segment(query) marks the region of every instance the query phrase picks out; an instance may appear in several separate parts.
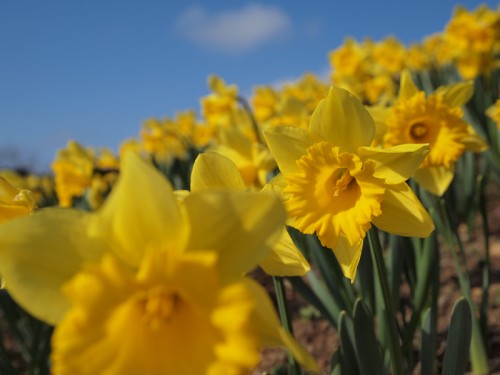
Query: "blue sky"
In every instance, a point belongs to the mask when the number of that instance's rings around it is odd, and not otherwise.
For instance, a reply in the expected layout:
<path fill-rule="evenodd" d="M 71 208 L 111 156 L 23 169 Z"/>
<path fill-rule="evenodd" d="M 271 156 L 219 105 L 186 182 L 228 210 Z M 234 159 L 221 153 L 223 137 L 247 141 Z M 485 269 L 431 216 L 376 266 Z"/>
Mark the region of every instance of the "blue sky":
<path fill-rule="evenodd" d="M 186 109 L 198 109 L 200 97 L 207 94 L 206 77 L 214 73 L 239 86 L 242 93 L 250 93 L 253 85 L 270 84 L 296 78 L 309 71 L 324 75 L 329 70 L 328 53 L 339 46 L 347 35 L 361 39 L 368 36 L 378 40 L 388 35 L 394 35 L 406 43 L 418 41 L 425 36 L 443 29 L 456 3 L 448 0 L 392 1 L 300 1 L 296 0 L 239 2 L 233 1 L 89 0 L 1 0 L 0 5 L 0 152 L 0 158 L 4 158 L 8 150 L 18 150 L 12 160 L 0 159 L 0 165 L 5 165 L 14 160 L 30 164 L 38 170 L 47 169 L 58 148 L 63 148 L 69 139 L 74 139 L 85 145 L 96 147 L 106 146 L 116 150 L 123 140 L 137 136 L 142 122 L 149 117 L 174 116 L 176 112 Z M 463 5 L 471 10 L 483 2 L 463 1 Z M 498 6 L 494 1 L 487 1 L 490 7 Z"/>

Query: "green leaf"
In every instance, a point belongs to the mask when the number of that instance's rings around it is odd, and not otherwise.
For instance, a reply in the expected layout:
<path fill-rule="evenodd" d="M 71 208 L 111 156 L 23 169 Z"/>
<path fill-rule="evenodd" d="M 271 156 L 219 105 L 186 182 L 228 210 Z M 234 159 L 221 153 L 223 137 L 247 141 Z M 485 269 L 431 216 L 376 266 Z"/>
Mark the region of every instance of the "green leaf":
<path fill-rule="evenodd" d="M 362 374 L 371 375 L 384 375 L 384 368 L 379 345 L 376 338 L 374 328 L 374 319 L 372 315 L 365 306 L 361 299 L 357 299 L 354 308 L 354 317 L 353 317 L 355 341 L 356 350 L 358 357 L 360 369 Z"/>
<path fill-rule="evenodd" d="M 342 375 L 342 367 L 341 362 L 343 361 L 342 356 L 341 350 L 340 349 L 336 351 L 335 351 L 331 358 L 330 365 L 331 363 L 331 368 L 330 375 Z"/>
<path fill-rule="evenodd" d="M 442 375 L 462 375 L 465 373 L 465 369 L 467 362 L 471 338 L 472 324 L 472 316 L 470 306 L 466 299 L 462 297 L 455 304 L 452 314 L 447 340 L 447 345 L 444 357 Z"/>
<path fill-rule="evenodd" d="M 358 358 L 354 344 L 354 333 L 353 322 L 346 312 L 342 311 L 339 316 L 338 323 L 338 333 L 340 341 L 341 357 L 341 361 L 342 369 L 345 374 L 354 375 L 361 374 L 360 370 L 358 366 Z"/>
<path fill-rule="evenodd" d="M 420 373 L 421 375 L 434 374 L 435 362 L 436 336 L 436 327 L 434 315 L 429 307 L 425 312 L 423 316 L 421 336 L 420 349 L 420 354 L 421 368 Z"/>

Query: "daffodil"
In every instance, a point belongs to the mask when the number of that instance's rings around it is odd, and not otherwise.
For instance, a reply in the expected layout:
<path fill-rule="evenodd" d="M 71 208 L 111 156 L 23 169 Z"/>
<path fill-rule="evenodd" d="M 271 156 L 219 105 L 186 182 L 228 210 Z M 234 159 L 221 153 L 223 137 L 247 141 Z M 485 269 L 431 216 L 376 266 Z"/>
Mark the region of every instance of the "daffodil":
<path fill-rule="evenodd" d="M 386 231 L 405 236 L 427 237 L 434 227 L 430 217 L 405 181 L 412 176 L 428 152 L 428 145 L 403 145 L 387 149 L 370 147 L 375 134 L 374 121 L 360 101 L 347 91 L 334 86 L 313 113 L 308 130 L 289 127 L 270 128 L 264 133 L 272 154 L 275 158 L 282 174 L 278 179 L 282 188 L 284 201 L 293 226 L 305 233 L 316 234 L 323 245 L 333 250 L 346 277 L 354 280 L 364 237 L 372 224 Z"/>
<path fill-rule="evenodd" d="M 248 187 L 241 173 L 234 162 L 228 158 L 215 152 L 206 152 L 198 156 L 194 163 L 191 178 L 191 191 L 195 193 L 199 191 L 221 188 L 237 191 L 245 191 Z M 272 247 L 272 251 L 263 259 L 259 262 L 259 266 L 268 274 L 276 276 L 304 276 L 310 269 L 309 264 L 294 244 L 285 227 L 284 226 L 277 241 Z M 262 189 L 261 194 L 276 194 L 266 186 Z"/>
<path fill-rule="evenodd" d="M 124 155 L 119 181 L 102 207 L 94 213 L 86 213 L 71 209 L 46 209 L 28 217 L 16 219 L 0 225 L 0 271 L 12 296 L 33 315 L 56 326 L 52 343 L 52 362 L 54 375 L 106 373 L 110 375 L 175 373 L 180 374 L 246 374 L 258 363 L 260 346 L 286 344 L 306 367 L 317 370 L 315 362 L 279 325 L 278 319 L 263 287 L 242 276 L 264 258 L 279 234 L 285 219 L 285 212 L 276 196 L 256 193 L 217 191 L 194 193 L 186 197 L 180 206 L 168 182 L 154 169 L 132 153 Z"/>
<path fill-rule="evenodd" d="M 402 73 L 399 97 L 392 107 L 374 112 L 377 122 L 385 124 L 385 133 L 383 137 L 384 147 L 390 147 L 402 144 L 417 144 L 428 143 L 431 150 L 415 174 L 414 179 L 425 189 L 436 195 L 441 196 L 448 188 L 453 178 L 455 164 L 465 151 L 484 151 L 487 146 L 468 123 L 462 119 L 463 113 L 461 107 L 469 100 L 473 93 L 473 82 L 463 82 L 440 88 L 428 96 L 416 87 L 412 80 L 409 71 Z"/>
<path fill-rule="evenodd" d="M 28 215 L 34 211 L 36 205 L 34 196 L 31 191 L 23 189 L 19 189 L 11 185 L 8 181 L 1 177 L 0 178 L 0 224 L 14 218 Z"/>
<path fill-rule="evenodd" d="M 94 165 L 93 154 L 90 150 L 86 149 L 78 143 L 74 141 L 69 141 L 66 148 L 58 151 L 55 159 L 51 166 L 55 176 L 55 187 L 59 202 L 60 207 L 68 207 L 72 206 L 74 197 L 78 197 L 84 194 L 85 190 L 91 185 Z"/>

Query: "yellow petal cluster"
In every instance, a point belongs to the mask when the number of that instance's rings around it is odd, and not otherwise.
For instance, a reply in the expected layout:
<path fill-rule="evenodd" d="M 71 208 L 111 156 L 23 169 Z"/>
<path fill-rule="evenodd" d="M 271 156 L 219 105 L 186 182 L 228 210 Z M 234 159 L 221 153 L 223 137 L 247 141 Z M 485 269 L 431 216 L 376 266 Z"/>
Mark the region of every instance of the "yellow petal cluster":
<path fill-rule="evenodd" d="M 96 208 L 100 206 L 104 200 L 104 196 L 110 189 L 116 178 L 116 172 L 119 167 L 119 162 L 116 156 L 108 149 L 104 149 L 97 153 L 92 149 L 84 147 L 75 141 L 69 141 L 66 147 L 58 151 L 56 157 L 51 166 L 55 176 L 55 188 L 60 207 L 71 207 L 75 198 L 83 196 L 89 190 L 89 202 L 92 208 Z"/>
<path fill-rule="evenodd" d="M 263 128 L 269 126 L 294 126 L 307 128 L 310 116 L 319 102 L 327 91 L 328 87 L 325 83 L 321 82 L 314 74 L 308 73 L 295 82 L 287 82 L 279 89 L 268 86 L 259 86 L 254 89 L 254 94 L 252 98 L 252 108 L 256 119 Z"/>
<path fill-rule="evenodd" d="M 360 43 L 352 38 L 347 38 L 343 45 L 330 53 L 330 62 L 332 69 L 331 81 L 337 86 L 345 88 L 352 92 L 361 100 L 372 104 L 390 101 L 395 97 L 395 76 L 408 65 L 417 65 L 415 61 L 418 57 L 418 65 L 422 67 L 427 67 L 425 59 L 417 55 L 417 51 L 414 47 L 410 52 L 394 37 L 388 37 L 379 42 L 368 39 Z"/>
<path fill-rule="evenodd" d="M 428 152 L 428 145 L 405 145 L 383 150 L 370 146 L 375 135 L 374 121 L 358 99 L 344 89 L 333 87 L 314 112 L 308 129 L 285 127 L 270 128 L 265 131 L 266 140 L 283 176 L 281 186 L 285 205 L 292 220 L 291 224 L 304 233 L 316 234 L 323 245 L 333 250 L 346 277 L 354 280 L 361 253 L 362 243 L 367 231 L 373 224 L 386 231 L 400 235 L 423 237 L 428 236 L 434 227 L 431 218 L 405 182 L 416 170 Z"/>
<path fill-rule="evenodd" d="M 473 11 L 469 11 L 463 7 L 457 7 L 452 18 L 447 25 L 444 31 L 443 38 L 452 54 L 451 59 L 456 65 L 460 74 L 465 79 L 472 79 L 481 74 L 489 74 L 495 67 L 496 54 L 500 49 L 500 14 L 496 11 L 490 9 L 485 5 L 480 5 Z"/>

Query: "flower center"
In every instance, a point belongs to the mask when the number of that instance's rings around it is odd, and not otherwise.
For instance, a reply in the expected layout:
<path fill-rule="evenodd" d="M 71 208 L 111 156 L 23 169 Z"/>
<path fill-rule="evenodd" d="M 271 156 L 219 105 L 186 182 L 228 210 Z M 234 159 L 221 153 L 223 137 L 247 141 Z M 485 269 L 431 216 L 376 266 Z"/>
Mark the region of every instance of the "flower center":
<path fill-rule="evenodd" d="M 427 127 L 424 123 L 418 122 L 417 122 L 410 127 L 410 131 L 409 132 L 411 137 L 416 140 L 420 140 L 424 138 L 427 135 L 428 131 Z"/>
<path fill-rule="evenodd" d="M 141 302 L 143 310 L 143 322 L 156 329 L 160 324 L 169 322 L 172 317 L 182 302 L 178 294 L 174 292 L 165 290 L 164 288 L 157 288 L 148 292 L 148 293 Z"/>
<path fill-rule="evenodd" d="M 333 190 L 333 197 L 340 197 L 341 192 L 345 191 L 354 180 L 347 168 L 340 168 L 335 170 L 332 176 L 332 182 L 334 183 Z"/>

